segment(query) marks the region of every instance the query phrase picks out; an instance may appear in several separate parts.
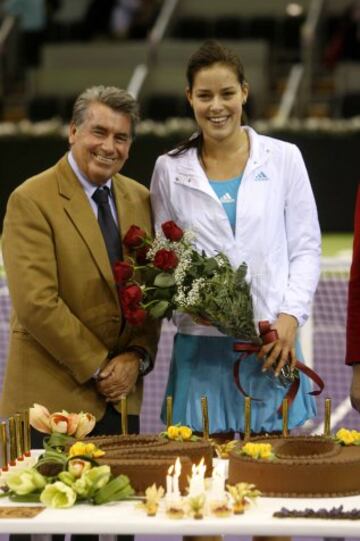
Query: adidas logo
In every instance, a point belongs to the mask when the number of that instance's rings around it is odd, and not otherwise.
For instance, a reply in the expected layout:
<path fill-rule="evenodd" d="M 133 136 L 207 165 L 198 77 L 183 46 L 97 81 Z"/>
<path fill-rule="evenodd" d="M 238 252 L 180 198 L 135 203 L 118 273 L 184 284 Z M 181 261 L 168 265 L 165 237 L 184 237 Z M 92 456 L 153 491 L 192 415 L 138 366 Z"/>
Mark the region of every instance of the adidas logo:
<path fill-rule="evenodd" d="M 220 197 L 221 204 L 222 203 L 234 203 L 235 201 L 235 199 L 228 193 L 226 193 Z"/>
<path fill-rule="evenodd" d="M 269 179 L 266 174 L 262 171 L 256 175 L 255 180 L 256 181 L 268 181 Z"/>

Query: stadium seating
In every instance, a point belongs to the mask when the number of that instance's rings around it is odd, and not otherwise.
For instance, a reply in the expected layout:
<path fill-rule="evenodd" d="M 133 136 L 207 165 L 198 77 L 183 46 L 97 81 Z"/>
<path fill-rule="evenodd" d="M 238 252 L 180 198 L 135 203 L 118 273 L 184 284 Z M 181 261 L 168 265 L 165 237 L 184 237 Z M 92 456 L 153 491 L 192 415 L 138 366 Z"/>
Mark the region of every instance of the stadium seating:
<path fill-rule="evenodd" d="M 154 64 L 151 67 L 140 96 L 140 100 L 144 103 L 145 115 L 156 114 L 157 119 L 162 119 L 172 111 L 172 116 L 186 116 L 189 112 L 186 105 L 185 92 L 186 85 L 185 72 L 187 63 L 191 55 L 201 44 L 203 40 L 186 40 L 166 39 L 159 44 Z M 245 72 L 251 89 L 252 103 L 252 116 L 257 117 L 262 116 L 268 95 L 270 75 L 269 70 L 269 46 L 265 40 L 240 40 L 234 41 L 222 40 L 223 44 L 228 46 L 237 52 L 242 60 L 245 68 Z M 154 103 L 160 105 L 162 98 L 164 102 L 164 108 L 160 107 L 156 110 Z"/>

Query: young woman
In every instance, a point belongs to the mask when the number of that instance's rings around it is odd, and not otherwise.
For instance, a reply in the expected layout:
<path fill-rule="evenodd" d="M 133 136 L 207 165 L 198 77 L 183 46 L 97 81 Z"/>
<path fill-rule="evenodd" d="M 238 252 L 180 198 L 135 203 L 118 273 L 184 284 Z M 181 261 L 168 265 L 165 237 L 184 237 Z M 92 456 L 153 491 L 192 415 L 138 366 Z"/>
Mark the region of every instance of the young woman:
<path fill-rule="evenodd" d="M 151 183 L 152 205 L 157 230 L 164 221 L 173 220 L 181 227 L 195 232 L 197 248 L 212 256 L 220 251 L 227 254 L 235 268 L 245 260 L 248 267 L 256 321 L 269 320 L 279 337 L 276 341 L 263 347 L 258 357 L 251 355 L 241 362 L 240 370 L 242 386 L 251 396 L 263 399 L 252 403 L 252 431 L 256 433 L 280 431 L 282 427 L 281 415 L 277 411 L 287 391 L 276 376 L 287 362 L 293 363 L 301 354 L 297 338 L 297 328 L 306 321 L 319 276 L 320 234 L 316 208 L 307 172 L 299 149 L 294 145 L 261 135 L 241 123 L 243 107 L 248 97 L 249 89 L 240 60 L 233 52 L 212 41 L 207 41 L 191 56 L 187 69 L 187 96 L 198 125 L 198 132 L 182 145 L 157 159 Z M 198 324 L 185 314 L 177 314 L 175 318 L 177 329 L 166 395 L 173 395 L 173 421 L 188 425 L 195 431 L 202 431 L 201 396 L 206 395 L 208 400 L 210 433 L 218 435 L 244 431 L 244 397 L 234 384 L 233 365 L 237 356 L 233 351 L 234 338 L 223 335 L 213 327 Z M 289 411 L 289 429 L 298 426 L 316 414 L 313 398 L 309 396 L 310 382 L 302 374 L 300 388 Z"/>

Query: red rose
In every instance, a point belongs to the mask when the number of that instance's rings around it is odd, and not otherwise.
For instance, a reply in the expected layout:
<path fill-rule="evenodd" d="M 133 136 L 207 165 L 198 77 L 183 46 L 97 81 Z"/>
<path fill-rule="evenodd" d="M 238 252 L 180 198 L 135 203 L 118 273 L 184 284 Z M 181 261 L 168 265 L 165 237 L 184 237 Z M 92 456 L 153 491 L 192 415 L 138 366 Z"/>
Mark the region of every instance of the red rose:
<path fill-rule="evenodd" d="M 147 254 L 149 250 L 150 247 L 146 245 L 136 249 L 135 256 L 136 262 L 141 265 L 145 265 L 148 261 L 147 258 Z"/>
<path fill-rule="evenodd" d="M 145 231 L 139 227 L 135 225 L 132 225 L 127 232 L 123 240 L 124 245 L 129 249 L 132 249 L 137 247 L 140 246 L 147 236 Z"/>
<path fill-rule="evenodd" d="M 134 270 L 132 265 L 130 263 L 122 261 L 118 261 L 114 264 L 114 268 L 113 270 L 116 283 L 121 284 L 123 284 L 131 278 Z"/>
<path fill-rule="evenodd" d="M 124 315 L 126 319 L 131 325 L 135 326 L 143 324 L 147 316 L 147 312 L 143 309 L 141 307 L 137 307 L 133 309 L 128 309 L 124 310 Z"/>
<path fill-rule="evenodd" d="M 154 266 L 162 270 L 166 271 L 177 268 L 178 263 L 178 258 L 174 251 L 163 249 L 161 249 L 156 252 L 154 259 Z"/>
<path fill-rule="evenodd" d="M 177 225 L 174 221 L 167 221 L 162 224 L 162 229 L 166 238 L 172 241 L 178 241 L 182 238 L 184 233 L 182 229 L 179 227 Z"/>
<path fill-rule="evenodd" d="M 126 309 L 130 309 L 136 307 L 141 302 L 142 298 L 142 290 L 138 285 L 134 284 L 129 285 L 124 287 L 120 289 L 120 298 L 122 306 Z"/>

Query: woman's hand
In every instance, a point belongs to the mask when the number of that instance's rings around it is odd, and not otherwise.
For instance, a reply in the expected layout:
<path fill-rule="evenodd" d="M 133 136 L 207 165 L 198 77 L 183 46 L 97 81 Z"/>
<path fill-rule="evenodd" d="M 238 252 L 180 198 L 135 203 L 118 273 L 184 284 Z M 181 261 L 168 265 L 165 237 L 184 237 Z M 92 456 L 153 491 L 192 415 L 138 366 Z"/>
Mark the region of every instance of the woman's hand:
<path fill-rule="evenodd" d="M 263 345 L 258 353 L 258 357 L 262 358 L 266 356 L 263 366 L 263 372 L 275 365 L 275 375 L 278 376 L 282 368 L 287 364 L 289 364 L 291 369 L 295 368 L 296 359 L 295 350 L 295 341 L 298 324 L 297 319 L 290 314 L 280 313 L 277 319 L 271 328 L 277 330 L 279 339 L 269 344 Z"/>

